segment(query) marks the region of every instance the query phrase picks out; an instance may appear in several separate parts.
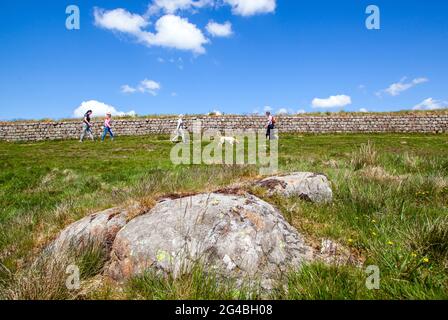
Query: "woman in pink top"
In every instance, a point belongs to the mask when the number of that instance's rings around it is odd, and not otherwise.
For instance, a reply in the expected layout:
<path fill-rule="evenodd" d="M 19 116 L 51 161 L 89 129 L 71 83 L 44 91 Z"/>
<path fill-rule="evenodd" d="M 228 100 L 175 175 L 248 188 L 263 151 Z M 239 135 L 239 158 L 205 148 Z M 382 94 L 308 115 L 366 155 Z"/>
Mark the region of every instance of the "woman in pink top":
<path fill-rule="evenodd" d="M 104 129 L 102 137 L 101 141 L 102 140 L 103 142 L 105 138 L 106 136 L 108 132 L 112 140 L 114 140 L 114 135 L 111 129 L 111 114 L 109 111 L 106 115 L 106 118 L 104 122 Z"/>

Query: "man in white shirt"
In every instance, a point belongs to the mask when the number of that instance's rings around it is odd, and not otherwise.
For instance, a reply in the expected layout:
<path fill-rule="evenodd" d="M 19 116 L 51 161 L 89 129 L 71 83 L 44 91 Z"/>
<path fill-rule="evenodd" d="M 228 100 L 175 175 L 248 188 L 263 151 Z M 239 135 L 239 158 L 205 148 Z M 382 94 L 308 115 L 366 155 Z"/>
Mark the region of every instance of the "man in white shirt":
<path fill-rule="evenodd" d="M 174 143 L 178 141 L 179 137 L 183 138 L 182 139 L 182 142 L 185 143 L 185 135 L 183 125 L 184 124 L 183 119 L 183 115 L 179 115 L 179 118 L 177 122 L 177 127 L 175 132 L 175 136 L 170 140 Z"/>

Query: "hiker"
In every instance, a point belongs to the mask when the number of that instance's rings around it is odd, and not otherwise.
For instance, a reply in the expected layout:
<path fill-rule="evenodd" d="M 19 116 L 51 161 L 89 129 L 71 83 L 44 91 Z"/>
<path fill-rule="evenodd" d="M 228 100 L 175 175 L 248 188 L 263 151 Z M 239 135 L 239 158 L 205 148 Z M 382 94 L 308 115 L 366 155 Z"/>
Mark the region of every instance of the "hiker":
<path fill-rule="evenodd" d="M 104 123 L 104 130 L 102 136 L 101 141 L 104 141 L 108 133 L 109 133 L 110 136 L 112 141 L 114 140 L 114 135 L 112 131 L 111 126 L 112 116 L 110 112 L 108 112 L 107 111 L 106 116 Z"/>
<path fill-rule="evenodd" d="M 267 129 L 266 133 L 266 137 L 268 140 L 272 140 L 271 131 L 275 129 L 275 125 L 276 121 L 275 117 L 268 111 L 266 112 L 266 116 L 268 119 L 268 121 L 265 127 Z"/>
<path fill-rule="evenodd" d="M 90 116 L 91 116 L 93 112 L 92 110 L 88 110 L 85 114 L 83 120 L 83 130 L 80 138 L 80 142 L 83 142 L 83 140 L 86 134 L 94 141 L 94 137 L 92 131 L 92 126 Z"/>
<path fill-rule="evenodd" d="M 185 135 L 184 128 L 183 115 L 179 115 L 179 118 L 177 122 L 177 127 L 175 132 L 175 136 L 170 141 L 174 143 L 177 142 L 180 136 L 182 138 L 182 142 L 185 143 Z"/>

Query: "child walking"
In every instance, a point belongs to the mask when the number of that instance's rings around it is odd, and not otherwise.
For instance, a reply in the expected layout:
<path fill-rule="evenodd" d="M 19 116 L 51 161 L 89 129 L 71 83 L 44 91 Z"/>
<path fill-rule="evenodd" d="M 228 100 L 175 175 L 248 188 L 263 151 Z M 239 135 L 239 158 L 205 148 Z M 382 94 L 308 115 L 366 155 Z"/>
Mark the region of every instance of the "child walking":
<path fill-rule="evenodd" d="M 114 140 L 114 134 L 113 134 L 111 126 L 112 116 L 110 112 L 109 111 L 106 115 L 106 117 L 104 123 L 104 130 L 102 136 L 101 141 L 104 141 L 108 133 L 109 133 L 110 136 L 112 141 Z"/>

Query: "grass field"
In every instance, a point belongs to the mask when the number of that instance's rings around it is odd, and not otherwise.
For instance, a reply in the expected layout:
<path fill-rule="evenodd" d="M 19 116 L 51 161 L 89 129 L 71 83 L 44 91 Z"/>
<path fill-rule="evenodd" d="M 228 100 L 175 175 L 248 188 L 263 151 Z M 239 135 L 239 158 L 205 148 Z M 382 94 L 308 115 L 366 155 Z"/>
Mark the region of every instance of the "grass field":
<path fill-rule="evenodd" d="M 316 205 L 293 198 L 272 197 L 268 199 L 280 209 L 288 221 L 312 242 L 318 242 L 324 238 L 336 241 L 360 256 L 366 265 L 378 265 L 381 272 L 380 290 L 366 290 L 364 269 L 353 266 L 332 266 L 315 263 L 288 275 L 287 286 L 279 286 L 270 296 L 275 299 L 448 299 L 448 135 L 373 134 L 369 135 L 281 135 L 279 147 L 279 164 L 281 172 L 310 171 L 325 173 L 333 183 L 334 203 L 326 205 Z M 107 282 L 97 284 L 103 263 L 102 255 L 94 249 L 72 258 L 84 266 L 82 292 L 68 292 L 63 285 L 63 274 L 57 264 L 35 263 L 35 259 L 44 246 L 65 226 L 93 212 L 116 206 L 129 206 L 136 203 L 150 208 L 157 197 L 170 193 L 209 191 L 236 182 L 249 181 L 258 177 L 258 169 L 254 166 L 173 166 L 169 157 L 172 145 L 164 135 L 143 137 L 121 137 L 112 143 L 62 141 L 31 143 L 0 143 L 0 297 L 8 299 L 21 298 L 65 299 L 76 298 L 101 299 L 235 299 L 258 298 L 257 292 L 243 289 L 236 290 L 231 283 L 222 283 L 199 267 L 181 279 L 161 278 L 148 273 L 121 286 Z M 255 189 L 250 190 L 266 200 L 266 195 Z"/>

